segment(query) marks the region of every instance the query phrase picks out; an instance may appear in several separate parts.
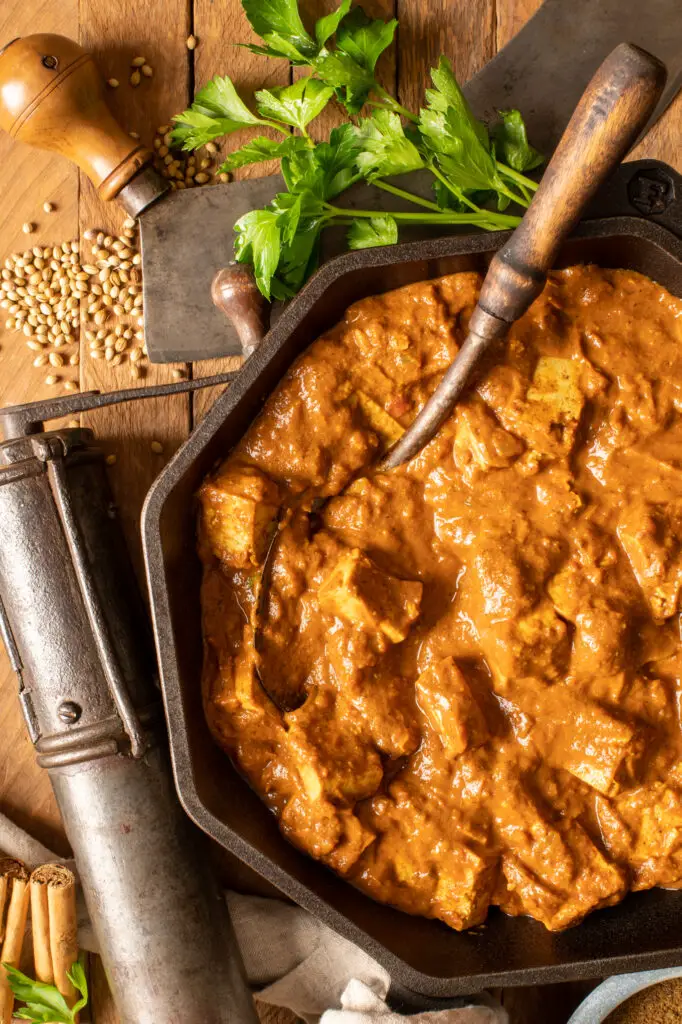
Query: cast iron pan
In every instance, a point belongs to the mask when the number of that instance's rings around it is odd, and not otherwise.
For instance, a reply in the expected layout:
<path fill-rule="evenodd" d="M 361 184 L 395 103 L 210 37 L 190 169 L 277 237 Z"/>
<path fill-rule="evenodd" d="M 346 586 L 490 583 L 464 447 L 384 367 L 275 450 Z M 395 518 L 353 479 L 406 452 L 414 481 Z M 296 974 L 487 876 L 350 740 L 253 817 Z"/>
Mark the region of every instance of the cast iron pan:
<path fill-rule="evenodd" d="M 538 984 L 664 967 L 682 963 L 682 892 L 660 890 L 628 895 L 620 905 L 591 914 L 581 925 L 560 934 L 551 933 L 532 919 L 508 917 L 493 908 L 483 928 L 458 934 L 439 922 L 415 917 L 377 903 L 289 844 L 280 833 L 275 819 L 213 742 L 204 718 L 201 696 L 202 645 L 199 592 L 201 573 L 195 542 L 195 494 L 204 475 L 236 444 L 297 355 L 340 318 L 348 305 L 363 297 L 436 276 L 464 270 L 484 271 L 508 233 L 495 233 L 430 239 L 345 254 L 327 263 L 289 305 L 244 369 L 160 475 L 149 493 L 142 516 L 145 556 L 176 783 L 184 808 L 196 824 L 301 905 L 381 962 L 391 972 L 396 992 L 419 995 L 418 1004 L 494 986 Z M 682 178 L 664 163 L 644 161 L 622 165 L 560 254 L 557 266 L 586 262 L 641 271 L 682 298 Z"/>

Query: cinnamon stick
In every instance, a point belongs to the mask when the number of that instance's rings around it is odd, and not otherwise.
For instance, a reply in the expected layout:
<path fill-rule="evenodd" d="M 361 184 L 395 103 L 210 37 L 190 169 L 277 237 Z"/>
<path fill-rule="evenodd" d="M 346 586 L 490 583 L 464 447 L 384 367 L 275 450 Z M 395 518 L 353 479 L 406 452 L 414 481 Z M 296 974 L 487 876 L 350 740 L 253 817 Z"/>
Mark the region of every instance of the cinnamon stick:
<path fill-rule="evenodd" d="M 19 965 L 24 937 L 29 903 L 29 873 L 21 862 L 10 858 L 0 859 L 0 963 L 7 963 L 15 967 Z M 0 1024 L 11 1024 L 14 1002 L 14 998 L 5 971 L 0 966 Z"/>
<path fill-rule="evenodd" d="M 76 992 L 67 975 L 78 956 L 76 897 L 76 880 L 74 874 L 62 864 L 48 864 L 35 869 L 30 877 L 30 887 L 35 969 L 37 980 L 54 985 L 71 1006 L 76 1001 Z"/>

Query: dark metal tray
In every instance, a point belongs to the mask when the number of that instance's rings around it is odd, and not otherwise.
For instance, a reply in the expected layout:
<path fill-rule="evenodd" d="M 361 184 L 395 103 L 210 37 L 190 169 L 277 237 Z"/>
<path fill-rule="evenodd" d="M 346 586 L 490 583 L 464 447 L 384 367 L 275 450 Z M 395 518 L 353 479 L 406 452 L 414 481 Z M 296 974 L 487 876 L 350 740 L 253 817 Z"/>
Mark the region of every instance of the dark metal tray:
<path fill-rule="evenodd" d="M 275 819 L 212 741 L 204 718 L 201 699 L 202 644 L 199 601 L 200 567 L 195 551 L 195 493 L 205 473 L 235 445 L 299 352 L 340 318 L 348 305 L 362 297 L 453 271 L 484 269 L 507 234 L 497 233 L 431 239 L 347 254 L 326 263 L 282 314 L 265 341 L 154 484 L 142 513 L 145 554 L 176 782 L 180 798 L 189 816 L 205 831 L 300 904 L 380 961 L 390 972 L 397 985 L 422 996 L 447 997 L 492 986 L 535 984 L 682 964 L 682 891 L 652 891 L 628 896 L 619 906 L 593 913 L 581 925 L 557 935 L 529 918 L 510 918 L 493 909 L 483 929 L 458 934 L 439 922 L 415 917 L 377 903 L 289 844 L 280 833 Z M 559 265 L 586 262 L 641 271 L 682 297 L 682 217 L 681 178 L 664 165 L 650 161 L 624 165 L 598 200 L 599 218 L 585 221 L 561 252 Z"/>

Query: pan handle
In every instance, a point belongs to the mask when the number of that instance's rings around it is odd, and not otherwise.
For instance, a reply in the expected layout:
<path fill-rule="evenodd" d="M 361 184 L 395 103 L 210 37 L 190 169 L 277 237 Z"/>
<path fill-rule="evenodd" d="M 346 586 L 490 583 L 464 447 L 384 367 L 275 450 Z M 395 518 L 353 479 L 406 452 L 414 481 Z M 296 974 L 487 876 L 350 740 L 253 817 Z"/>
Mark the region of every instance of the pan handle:
<path fill-rule="evenodd" d="M 152 159 L 152 153 L 129 136 L 117 123 L 106 105 L 102 80 L 92 57 L 74 41 L 60 35 L 37 34 L 13 40 L 0 51 L 0 126 L 14 138 L 38 148 L 63 155 L 76 164 L 93 182 L 102 200 L 114 199 Z"/>
<path fill-rule="evenodd" d="M 268 314 L 265 300 L 259 291 L 252 273 L 247 266 L 234 262 L 216 273 L 212 283 L 211 296 L 216 307 L 221 310 L 234 327 L 240 340 L 243 357 L 248 358 L 258 347 L 267 331 Z"/>

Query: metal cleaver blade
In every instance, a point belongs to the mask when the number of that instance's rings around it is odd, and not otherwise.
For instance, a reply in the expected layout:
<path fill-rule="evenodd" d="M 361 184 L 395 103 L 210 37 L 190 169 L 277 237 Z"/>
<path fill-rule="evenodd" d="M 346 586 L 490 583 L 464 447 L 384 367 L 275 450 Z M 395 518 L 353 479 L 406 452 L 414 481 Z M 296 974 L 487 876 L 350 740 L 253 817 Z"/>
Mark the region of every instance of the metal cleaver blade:
<path fill-rule="evenodd" d="M 631 0 L 546 0 L 524 27 L 463 89 L 477 116 L 492 119 L 495 109 L 520 108 L 528 126 L 530 140 L 547 155 L 554 149 L 584 88 L 601 61 L 621 41 L 633 42 L 659 57 L 668 67 L 668 83 L 648 127 L 660 116 L 682 85 L 682 17 L 679 0 L 648 0 L 644 5 Z M 213 275 L 233 259 L 233 225 L 244 213 L 267 204 L 283 186 L 279 175 L 177 192 L 152 205 L 140 216 L 144 278 L 146 339 L 152 362 L 191 361 L 241 353 L 236 333 L 209 299 Z M 394 209 L 392 197 L 364 186 L 343 196 L 343 205 L 370 204 L 378 209 Z M 422 171 L 402 179 L 406 187 L 426 195 L 430 186 Z M 322 258 L 337 254 L 342 243 L 337 239 L 327 246 Z"/>

